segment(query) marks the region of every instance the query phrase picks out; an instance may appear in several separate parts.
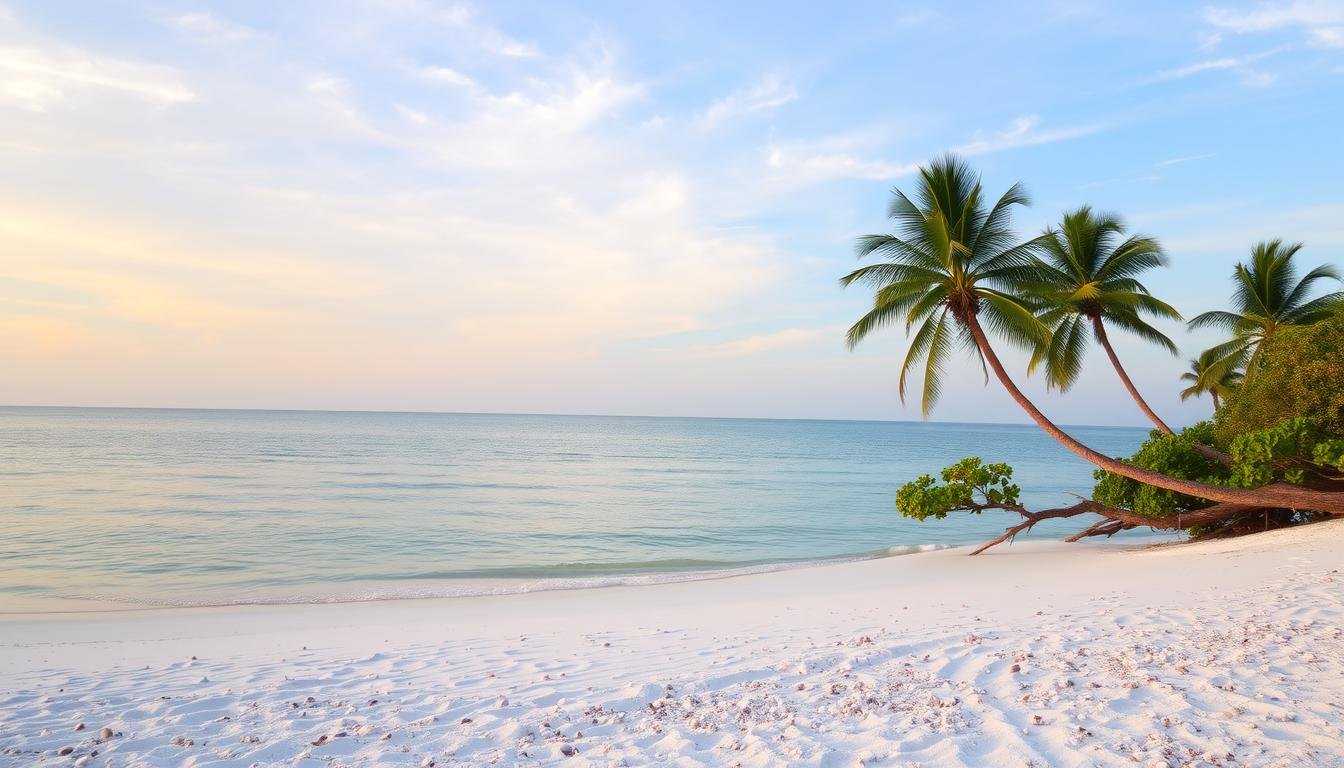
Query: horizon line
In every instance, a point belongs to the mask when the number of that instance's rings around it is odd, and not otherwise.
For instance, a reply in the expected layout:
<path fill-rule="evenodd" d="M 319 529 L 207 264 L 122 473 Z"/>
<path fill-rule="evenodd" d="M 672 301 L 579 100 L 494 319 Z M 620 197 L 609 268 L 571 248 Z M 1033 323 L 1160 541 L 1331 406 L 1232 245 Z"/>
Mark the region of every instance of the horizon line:
<path fill-rule="evenodd" d="M 84 405 L 17 404 L 0 404 L 0 410 L 13 409 L 102 410 L 181 411 L 284 413 L 413 415 L 545 417 L 578 418 L 624 418 L 762 421 L 881 423 L 898 424 L 939 424 L 973 426 L 1007 426 L 1040 428 L 1031 421 L 1011 422 L 950 421 L 927 419 L 836 418 L 691 415 L 667 415 L 600 413 L 577 413 L 506 411 L 407 410 L 369 409 L 226 407 L 165 406 Z M 1060 424 L 1061 427 L 1098 429 L 1152 429 L 1141 425 L 1105 424 Z"/>

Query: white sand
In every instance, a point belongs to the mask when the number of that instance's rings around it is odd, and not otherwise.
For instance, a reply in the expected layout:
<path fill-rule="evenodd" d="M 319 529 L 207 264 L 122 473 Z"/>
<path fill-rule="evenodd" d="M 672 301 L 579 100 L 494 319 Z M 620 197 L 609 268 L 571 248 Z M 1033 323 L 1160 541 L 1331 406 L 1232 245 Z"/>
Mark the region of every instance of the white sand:
<path fill-rule="evenodd" d="M 0 764 L 119 766 L 609 765 L 1344 766 L 1344 520 L 1229 541 L 1138 551 L 1119 545 L 1016 544 L 973 559 L 956 550 L 710 581 L 503 596 L 333 605 L 222 608 L 0 617 Z"/>

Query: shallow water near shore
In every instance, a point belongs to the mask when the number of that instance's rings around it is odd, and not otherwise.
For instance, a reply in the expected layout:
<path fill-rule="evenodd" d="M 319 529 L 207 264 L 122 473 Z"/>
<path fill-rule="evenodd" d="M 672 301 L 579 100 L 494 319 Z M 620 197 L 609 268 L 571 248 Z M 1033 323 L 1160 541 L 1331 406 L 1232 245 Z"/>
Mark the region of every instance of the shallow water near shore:
<path fill-rule="evenodd" d="M 923 524 L 897 517 L 892 500 L 899 484 L 972 454 L 1012 464 L 1026 504 L 1040 506 L 1069 503 L 1092 486 L 1091 468 L 1031 426 L 935 423 L 397 413 L 32 408 L 0 409 L 0 612 L 88 600 L 131 605 L 190 605 L 330 601 L 476 594 L 673 580 L 780 568 L 835 559 L 885 556 L 987 540 L 1010 522 L 1004 515 L 962 515 Z M 1147 434 L 1142 428 L 1077 427 L 1074 434 L 1111 456 L 1131 453 Z M 1042 524 L 1032 536 L 1056 536 L 1071 528 Z"/>

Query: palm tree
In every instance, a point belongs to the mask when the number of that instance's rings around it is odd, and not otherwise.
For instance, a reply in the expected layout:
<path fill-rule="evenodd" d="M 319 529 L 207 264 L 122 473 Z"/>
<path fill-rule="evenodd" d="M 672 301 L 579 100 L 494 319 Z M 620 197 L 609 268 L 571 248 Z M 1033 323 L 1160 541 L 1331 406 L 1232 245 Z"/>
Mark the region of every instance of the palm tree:
<path fill-rule="evenodd" d="M 1196 359 L 1190 360 L 1190 371 L 1182 374 L 1180 380 L 1192 382 L 1190 386 L 1180 392 L 1181 401 L 1207 393 L 1211 396 L 1215 414 L 1221 406 L 1221 399 L 1231 392 L 1244 378 L 1244 374 L 1233 366 L 1226 365 L 1226 361 L 1217 359 L 1216 349 L 1206 350 Z"/>
<path fill-rule="evenodd" d="M 1248 374 L 1257 368 L 1261 343 L 1286 326 L 1309 325 L 1327 318 L 1344 299 L 1344 292 L 1335 292 L 1308 300 L 1312 285 L 1322 279 L 1342 280 L 1340 274 L 1333 266 L 1319 265 L 1297 281 L 1292 259 L 1302 247 L 1301 243 L 1285 244 L 1279 239 L 1255 244 L 1248 264 L 1237 263 L 1234 273 L 1233 311 L 1213 311 L 1202 313 L 1188 322 L 1189 329 L 1215 327 L 1231 332 L 1233 339 L 1208 350 L 1229 371 L 1245 361 Z"/>
<path fill-rule="evenodd" d="M 1013 398 L 1041 428 L 1075 454 L 1105 470 L 1148 485 L 1215 501 L 1269 507 L 1297 508 L 1344 514 L 1344 493 L 1320 492 L 1281 483 L 1252 490 L 1203 484 L 1136 467 L 1093 450 L 1059 428 L 1025 396 L 1005 370 L 987 336 L 983 323 L 1010 342 L 1027 349 L 1050 343 L 1048 329 L 1031 311 L 1025 301 L 1014 295 L 1014 288 L 1032 277 L 1031 258 L 1042 238 L 1019 244 L 1008 223 L 1012 207 L 1029 202 L 1021 185 L 1014 185 L 991 206 L 987 206 L 979 177 L 960 159 L 949 154 L 920 169 L 915 202 L 896 189 L 888 212 L 900 233 L 867 235 L 858 240 L 859 256 L 879 255 L 889 260 L 863 267 L 842 278 L 841 285 L 865 282 L 877 287 L 873 307 L 847 333 L 851 348 L 876 329 L 902 321 L 908 330 L 918 323 L 902 368 L 902 383 L 911 365 L 923 359 L 925 372 L 923 409 L 926 416 L 937 398 L 944 363 L 955 345 L 972 346 Z"/>
<path fill-rule="evenodd" d="M 1116 215 L 1095 213 L 1088 205 L 1065 214 L 1058 230 L 1048 229 L 1041 248 L 1044 258 L 1037 262 L 1038 277 L 1026 288 L 1039 300 L 1040 318 L 1052 328 L 1051 344 L 1035 352 L 1031 368 L 1044 361 L 1049 382 L 1064 391 L 1071 387 L 1081 371 L 1088 330 L 1106 352 L 1119 378 L 1142 411 L 1163 433 L 1173 433 L 1144 400 L 1123 367 L 1107 336 L 1106 324 L 1117 327 L 1177 354 L 1176 345 L 1142 317 L 1181 320 L 1178 310 L 1152 296 L 1136 278 L 1145 271 L 1169 263 L 1157 240 L 1140 234 L 1121 239 L 1126 228 Z"/>
<path fill-rule="evenodd" d="M 918 323 L 898 378 L 900 398 L 905 402 L 907 374 L 922 361 L 923 375 L 922 411 L 926 417 L 939 397 L 946 358 L 957 345 L 977 354 L 982 353 L 968 322 L 980 316 L 1006 340 L 1028 350 L 1049 342 L 1049 329 L 1009 290 L 1028 276 L 1035 242 L 1017 243 L 1008 223 L 1011 207 L 1029 202 L 1021 185 L 1015 185 L 987 210 L 979 180 L 964 162 L 950 154 L 922 169 L 917 203 L 896 189 L 888 212 L 902 235 L 873 234 L 859 238 L 857 251 L 860 258 L 876 254 L 890 260 L 862 267 L 840 279 L 843 287 L 861 281 L 877 288 L 873 308 L 849 329 L 847 339 L 851 349 L 876 328 L 903 321 L 907 333 Z"/>

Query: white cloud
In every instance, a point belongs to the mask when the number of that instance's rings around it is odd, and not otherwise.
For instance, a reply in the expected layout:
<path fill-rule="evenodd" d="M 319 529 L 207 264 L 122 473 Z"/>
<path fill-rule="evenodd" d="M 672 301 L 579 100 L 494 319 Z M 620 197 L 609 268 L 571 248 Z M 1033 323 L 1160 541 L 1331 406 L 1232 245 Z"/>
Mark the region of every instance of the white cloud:
<path fill-rule="evenodd" d="M 4 46 L 0 48 L 0 101 L 27 110 L 41 112 L 68 101 L 79 93 L 102 90 L 124 93 L 151 103 L 168 104 L 194 101 L 196 96 L 171 69 L 125 60 L 98 56 L 67 46 L 43 48 L 36 47 Z"/>
<path fill-rule="evenodd" d="M 259 36 L 256 30 L 244 25 L 236 23 L 207 12 L 196 12 L 177 16 L 172 19 L 173 26 L 194 37 L 213 44 L 232 44 L 246 42 Z"/>
<path fill-rule="evenodd" d="M 1237 11 L 1226 8 L 1210 8 L 1205 13 L 1205 19 L 1214 26 L 1236 33 L 1248 33 L 1270 31 L 1286 27 L 1299 26 L 1312 28 L 1327 25 L 1344 23 L 1344 6 L 1337 2 L 1317 0 L 1282 3 L 1263 3 L 1249 11 Z"/>
<path fill-rule="evenodd" d="M 870 157 L 882 140 L 879 132 L 870 131 L 824 138 L 816 141 L 771 142 L 766 154 L 767 165 L 783 179 L 796 183 L 810 183 L 841 178 L 876 180 L 888 180 L 914 173 L 920 166 L 919 162 L 904 162 Z M 1092 134 L 1102 129 L 1100 125 L 1081 125 L 1042 130 L 1039 116 L 1030 115 L 1017 118 L 1004 130 L 990 134 L 980 133 L 967 142 L 952 148 L 955 153 L 971 156 L 1068 140 Z"/>
<path fill-rule="evenodd" d="M 1324 27 L 1310 30 L 1311 43 L 1318 47 L 1339 48 L 1344 46 L 1344 26 L 1337 26 L 1335 27 Z"/>
<path fill-rule="evenodd" d="M 1244 84 L 1254 87 L 1263 87 L 1275 81 L 1275 76 L 1269 73 L 1253 69 L 1251 65 L 1287 50 L 1285 45 L 1260 52 L 1237 57 L 1224 57 L 1196 62 L 1181 67 L 1160 71 L 1145 82 L 1152 83 L 1182 79 L 1206 72 L 1217 71 L 1231 71 L 1239 74 Z"/>
<path fill-rule="evenodd" d="M 702 130 L 711 129 L 728 120 L 758 112 L 772 110 L 797 99 L 799 95 L 795 85 L 772 74 L 751 87 L 736 91 L 713 102 L 693 123 Z"/>
<path fill-rule="evenodd" d="M 1221 7 L 1210 8 L 1205 13 L 1205 20 L 1218 29 L 1237 34 L 1261 33 L 1290 28 L 1300 29 L 1305 33 L 1310 44 L 1322 47 L 1339 47 L 1344 44 L 1344 5 L 1336 0 L 1300 0 L 1295 2 L 1277 3 L 1264 3 L 1247 12 Z"/>
<path fill-rule="evenodd" d="M 1277 76 L 1271 73 L 1253 70 L 1246 70 L 1242 75 L 1242 81 L 1246 86 L 1259 88 L 1268 87 L 1277 81 Z"/>
<path fill-rule="evenodd" d="M 839 348 L 843 326 L 828 326 L 814 329 L 788 329 L 715 344 L 701 345 L 694 345 L 687 350 L 693 356 L 715 358 L 730 358 L 757 354 L 778 349 L 798 346 L 810 343 L 829 336 L 834 338 Z"/>
<path fill-rule="evenodd" d="M 1077 138 L 1096 133 L 1102 128 L 1098 125 L 1082 125 L 1040 130 L 1041 119 L 1035 115 L 1025 115 L 1015 119 L 1007 129 L 990 135 L 980 137 L 953 149 L 958 153 L 969 156 L 1015 148 L 1053 143 Z"/>
<path fill-rule="evenodd" d="M 1197 46 L 1197 50 L 1203 52 L 1211 51 L 1219 45 L 1223 39 L 1223 33 L 1216 31 L 1210 32 L 1202 32 L 1198 33 L 1199 44 Z"/>
<path fill-rule="evenodd" d="M 1231 69 L 1241 66 L 1242 61 L 1234 57 L 1226 57 L 1217 59 L 1201 61 L 1177 68 L 1160 71 L 1153 79 L 1158 81 L 1180 79 L 1204 72 Z"/>
<path fill-rule="evenodd" d="M 429 66 L 420 70 L 421 76 L 432 81 L 468 88 L 474 88 L 477 84 L 472 78 L 456 70 L 441 66 Z"/>
<path fill-rule="evenodd" d="M 514 39 L 488 24 L 477 19 L 471 10 L 463 6 L 453 6 L 443 8 L 418 2 L 409 3 L 422 14 L 441 23 L 463 29 L 473 43 L 499 56 L 518 58 L 531 58 L 540 56 L 541 52 L 534 44 Z"/>
<path fill-rule="evenodd" d="M 1172 158 L 1158 162 L 1154 164 L 1154 168 L 1161 168 L 1215 157 L 1216 153 L 1204 153 L 1199 154 Z"/>
<path fill-rule="evenodd" d="M 806 142 L 773 144 L 767 152 L 767 164 L 772 169 L 786 173 L 796 181 L 811 182 L 840 178 L 875 180 L 888 180 L 913 173 L 919 166 L 915 163 L 904 163 L 864 158 L 855 154 L 841 151 L 827 151 L 825 147 Z"/>

